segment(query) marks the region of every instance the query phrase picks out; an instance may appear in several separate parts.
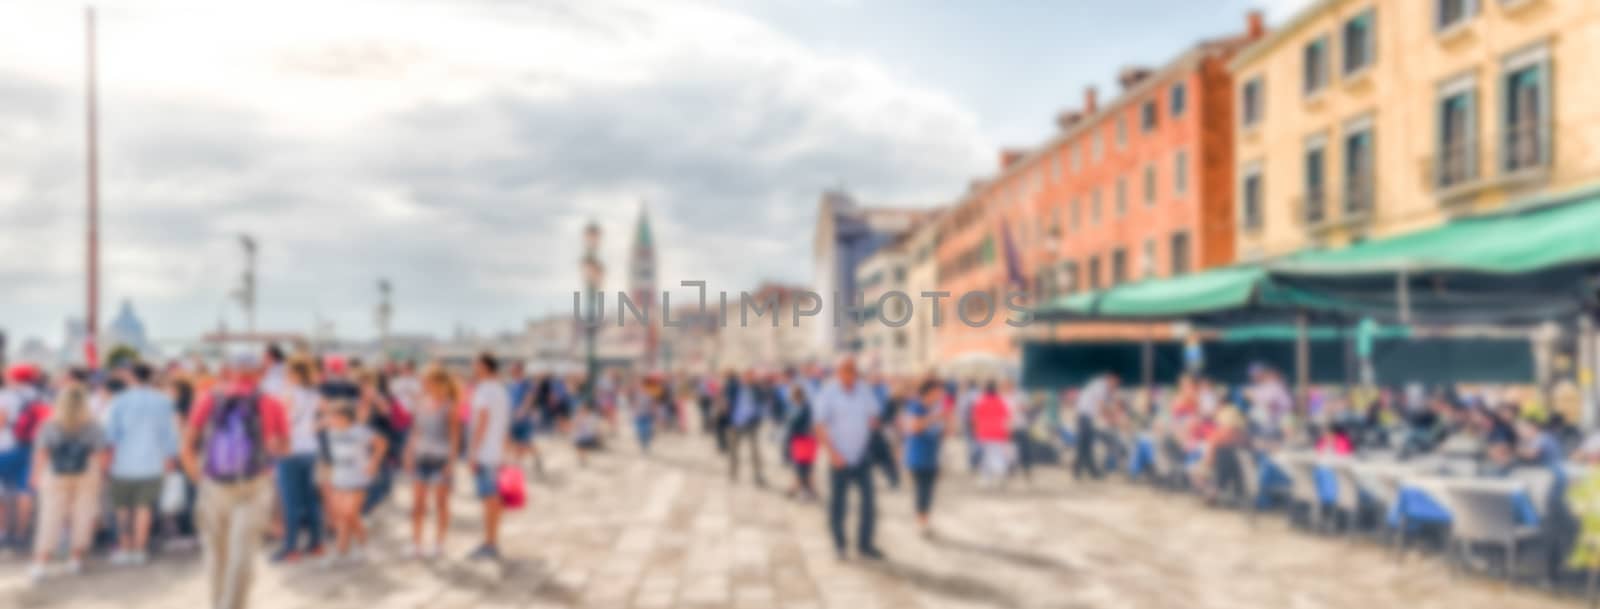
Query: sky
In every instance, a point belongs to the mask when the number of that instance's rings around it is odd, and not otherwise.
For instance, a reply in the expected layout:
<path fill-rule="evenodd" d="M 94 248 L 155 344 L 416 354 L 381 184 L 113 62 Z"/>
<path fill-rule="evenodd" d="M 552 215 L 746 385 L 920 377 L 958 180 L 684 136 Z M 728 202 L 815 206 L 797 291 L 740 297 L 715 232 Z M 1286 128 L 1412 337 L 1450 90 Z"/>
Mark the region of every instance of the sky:
<path fill-rule="evenodd" d="M 130 300 L 155 338 L 189 338 L 223 323 L 239 329 L 244 314 L 230 296 L 244 266 L 238 235 L 249 233 L 258 241 L 258 328 L 306 333 L 322 318 L 347 338 L 374 335 L 378 279 L 394 284 L 394 331 L 444 335 L 459 327 L 486 333 L 516 328 L 529 318 L 568 313 L 579 282 L 580 228 L 591 218 L 603 227 L 608 289 L 622 289 L 633 224 L 642 207 L 651 215 L 662 286 L 693 279 L 733 293 L 766 280 L 808 282 L 812 229 L 820 191 L 841 185 L 868 204 L 935 205 L 954 200 L 971 178 L 994 172 L 998 147 L 1043 142 L 1056 112 L 1081 103 L 1083 87 L 1095 84 L 1109 100 L 1119 67 L 1162 64 L 1202 38 L 1238 32 L 1252 7 L 1279 23 L 1308 0 L 1013 0 L 404 0 L 278 1 L 110 0 L 99 3 L 103 319 Z M 81 6 L 61 0 L 8 0 L 0 5 L 0 324 L 13 337 L 61 341 L 66 317 L 82 315 L 84 264 L 83 16 Z"/>

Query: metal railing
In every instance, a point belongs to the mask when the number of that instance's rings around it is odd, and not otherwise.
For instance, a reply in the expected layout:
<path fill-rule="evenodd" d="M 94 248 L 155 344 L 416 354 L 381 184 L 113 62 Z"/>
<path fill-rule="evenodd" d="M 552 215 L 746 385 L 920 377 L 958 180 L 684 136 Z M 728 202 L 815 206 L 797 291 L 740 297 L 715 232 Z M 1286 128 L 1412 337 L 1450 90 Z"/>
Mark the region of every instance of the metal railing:
<path fill-rule="evenodd" d="M 1502 153 L 1504 170 L 1509 173 L 1548 165 L 1550 163 L 1549 152 L 1550 135 L 1547 127 L 1537 120 L 1524 120 L 1508 127 L 1504 135 L 1504 149 Z"/>
<path fill-rule="evenodd" d="M 1434 184 L 1442 190 L 1471 182 L 1478 177 L 1476 147 L 1471 139 L 1461 138 L 1446 143 L 1441 148 L 1434 164 Z"/>

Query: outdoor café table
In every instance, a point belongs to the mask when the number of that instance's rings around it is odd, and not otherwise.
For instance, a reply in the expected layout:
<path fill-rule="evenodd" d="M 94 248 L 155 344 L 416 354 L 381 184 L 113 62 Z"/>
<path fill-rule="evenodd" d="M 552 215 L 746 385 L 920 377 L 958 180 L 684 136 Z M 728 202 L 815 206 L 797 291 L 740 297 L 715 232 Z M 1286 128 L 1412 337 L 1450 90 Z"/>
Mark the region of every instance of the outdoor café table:
<path fill-rule="evenodd" d="M 1513 480 L 1489 478 L 1412 475 L 1402 478 L 1395 504 L 1390 507 L 1387 520 L 1390 526 L 1404 530 L 1417 523 L 1425 523 L 1447 525 L 1453 520 L 1452 507 L 1449 503 L 1447 489 L 1454 487 L 1472 487 L 1476 490 L 1488 490 L 1503 494 L 1506 501 L 1513 502 L 1520 523 L 1529 526 L 1537 526 L 1540 520 L 1539 514 L 1523 483 Z"/>

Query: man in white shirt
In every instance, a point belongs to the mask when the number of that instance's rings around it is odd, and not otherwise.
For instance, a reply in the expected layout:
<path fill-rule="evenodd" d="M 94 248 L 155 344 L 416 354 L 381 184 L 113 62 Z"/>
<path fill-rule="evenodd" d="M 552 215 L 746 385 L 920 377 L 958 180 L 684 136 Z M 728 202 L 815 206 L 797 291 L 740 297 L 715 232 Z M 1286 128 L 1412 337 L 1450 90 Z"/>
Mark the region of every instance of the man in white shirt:
<path fill-rule="evenodd" d="M 816 436 L 820 447 L 826 448 L 831 468 L 829 506 L 829 524 L 839 558 L 845 559 L 847 542 L 844 531 L 844 522 L 848 490 L 853 484 L 861 496 L 857 543 L 858 553 L 864 559 L 881 560 L 885 557 L 872 542 L 876 513 L 873 481 L 867 456 L 871 434 L 878 424 L 883 407 L 872 387 L 859 379 L 854 358 L 845 357 L 838 365 L 835 378 L 822 388 L 813 404 Z"/>
<path fill-rule="evenodd" d="M 476 358 L 474 368 L 476 384 L 471 402 L 471 420 L 468 456 L 472 466 L 475 491 L 484 504 L 485 542 L 468 557 L 475 559 L 498 559 L 497 540 L 501 507 L 496 477 L 508 439 L 511 410 L 508 390 L 499 379 L 499 361 L 491 354 L 485 351 Z"/>
<path fill-rule="evenodd" d="M 1099 479 L 1102 475 L 1099 464 L 1095 461 L 1093 447 L 1097 437 L 1096 422 L 1103 409 L 1115 399 L 1119 380 L 1115 373 L 1106 373 L 1090 382 L 1080 393 L 1076 408 L 1077 425 L 1076 454 L 1073 471 L 1074 479 L 1078 481 L 1086 472 L 1092 479 Z"/>

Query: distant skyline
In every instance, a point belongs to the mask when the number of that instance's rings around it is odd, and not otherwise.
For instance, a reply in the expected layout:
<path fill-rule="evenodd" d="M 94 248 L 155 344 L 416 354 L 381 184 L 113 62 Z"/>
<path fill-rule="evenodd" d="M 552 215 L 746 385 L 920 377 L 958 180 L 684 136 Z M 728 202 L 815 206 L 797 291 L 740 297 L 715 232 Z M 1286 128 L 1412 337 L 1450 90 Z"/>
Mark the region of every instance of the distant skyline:
<path fill-rule="evenodd" d="M 248 231 L 260 241 L 260 329 L 309 332 L 318 317 L 330 319 L 342 336 L 374 336 L 378 277 L 394 282 L 394 332 L 446 335 L 460 324 L 486 333 L 515 328 L 527 318 L 566 313 L 578 283 L 579 229 L 591 217 L 604 225 L 608 289 L 623 289 L 631 227 L 641 201 L 649 206 L 657 248 L 659 286 L 697 278 L 733 291 L 769 280 L 804 284 L 810 269 L 810 232 L 820 191 L 842 185 L 866 203 L 936 205 L 955 199 L 970 179 L 994 172 L 998 147 L 1034 145 L 1050 135 L 1054 113 L 1081 103 L 1083 87 L 1096 83 L 1109 100 L 1119 67 L 1162 64 L 1198 40 L 1239 31 L 1253 6 L 1278 23 L 1308 0 L 1150 0 L 995 3 L 904 0 L 385 0 L 251 2 L 129 1 L 100 2 L 103 245 L 102 318 L 125 298 L 137 306 L 153 338 L 193 336 L 217 325 L 243 326 L 241 310 L 228 297 L 243 266 L 236 235 Z M 54 0 L 12 0 L 0 5 L 0 286 L 0 323 L 17 345 L 30 336 L 58 344 L 67 317 L 82 316 L 83 94 L 82 6 Z"/>

